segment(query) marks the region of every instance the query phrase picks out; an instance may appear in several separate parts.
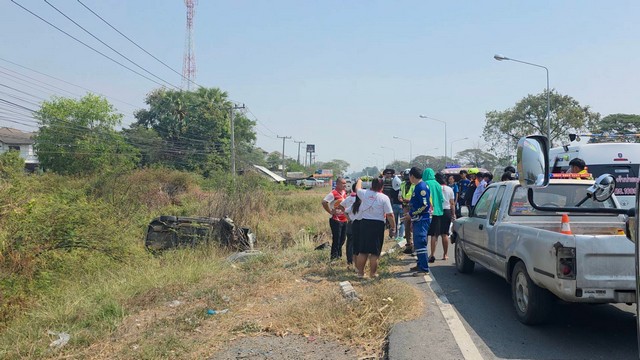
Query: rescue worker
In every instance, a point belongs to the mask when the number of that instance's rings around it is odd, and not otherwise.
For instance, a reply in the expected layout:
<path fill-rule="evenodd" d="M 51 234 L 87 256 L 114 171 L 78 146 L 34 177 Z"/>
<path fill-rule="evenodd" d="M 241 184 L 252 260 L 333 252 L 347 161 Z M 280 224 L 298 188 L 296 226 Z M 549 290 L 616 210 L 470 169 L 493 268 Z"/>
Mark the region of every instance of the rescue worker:
<path fill-rule="evenodd" d="M 593 178 L 586 168 L 586 164 L 585 161 L 579 158 L 573 158 L 569 163 L 569 168 L 567 171 L 567 173 L 583 174 L 584 176 L 581 178 L 592 180 Z"/>

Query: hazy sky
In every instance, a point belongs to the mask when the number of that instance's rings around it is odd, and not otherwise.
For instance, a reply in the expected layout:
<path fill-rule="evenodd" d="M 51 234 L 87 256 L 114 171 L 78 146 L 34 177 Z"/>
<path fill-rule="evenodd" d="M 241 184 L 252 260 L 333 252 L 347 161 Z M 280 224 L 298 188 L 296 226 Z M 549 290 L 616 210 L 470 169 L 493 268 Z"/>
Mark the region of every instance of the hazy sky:
<path fill-rule="evenodd" d="M 448 153 L 452 140 L 470 137 L 454 143 L 453 153 L 483 142 L 480 137 L 486 111 L 507 109 L 528 94 L 543 92 L 546 82 L 544 69 L 508 61 L 498 62 L 492 58 L 495 53 L 549 67 L 551 87 L 602 114 L 621 113 L 640 113 L 640 41 L 640 1 L 300 1 L 200 1 L 196 9 L 194 37 L 198 84 L 227 90 L 230 99 L 246 104 L 257 119 L 258 146 L 268 151 L 282 150 L 282 141 L 275 136 L 293 136 L 286 144 L 286 156 L 297 157 L 297 146 L 292 139 L 316 145 L 317 161 L 347 160 L 353 170 L 409 157 L 409 142 L 393 139 L 394 135 L 411 140 L 413 154 L 444 155 L 444 124 L 417 117 L 421 114 L 447 122 Z M 0 58 L 27 66 L 118 99 L 112 102 L 125 116 L 126 124 L 133 122 L 134 105 L 142 108 L 145 95 L 157 86 L 92 52 L 6 0 L 0 2 Z M 185 38 L 185 7 L 183 1 L 82 0 L 87 5 L 176 70 L 181 73 Z M 127 42 L 73 0 L 49 0 L 97 36 L 162 78 L 180 87 L 181 78 Z M 118 57 L 41 1 L 15 0 L 21 4 L 114 58 Z M 0 72 L 0 83 L 47 99 L 53 92 L 39 92 Z M 0 66 L 54 83 L 50 80 L 1 61 Z M 84 91 L 56 81 L 55 85 L 81 95 Z M 0 126 L 21 127 L 0 118 Z M 10 92 L 0 86 L 0 98 L 11 99 L 1 92 Z"/>

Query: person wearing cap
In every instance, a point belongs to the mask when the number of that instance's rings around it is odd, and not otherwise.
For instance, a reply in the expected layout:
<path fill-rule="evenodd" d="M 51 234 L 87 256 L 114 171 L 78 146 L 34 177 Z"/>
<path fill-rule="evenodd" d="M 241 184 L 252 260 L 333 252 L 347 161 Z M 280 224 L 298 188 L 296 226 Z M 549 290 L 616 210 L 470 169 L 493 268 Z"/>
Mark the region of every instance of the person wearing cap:
<path fill-rule="evenodd" d="M 403 212 L 403 219 L 400 225 L 398 235 L 400 238 L 404 237 L 406 241 L 404 252 L 406 254 L 413 254 L 412 227 L 411 220 L 406 218 L 406 216 L 411 208 L 410 202 L 415 186 L 410 179 L 410 168 L 403 171 L 403 177 L 404 181 L 400 184 L 399 198 L 402 204 Z"/>
<path fill-rule="evenodd" d="M 594 178 L 588 172 L 586 168 L 586 164 L 584 160 L 579 158 L 573 158 L 569 163 L 569 168 L 567 171 L 567 173 L 583 174 L 584 176 L 583 178 L 591 180 Z"/>

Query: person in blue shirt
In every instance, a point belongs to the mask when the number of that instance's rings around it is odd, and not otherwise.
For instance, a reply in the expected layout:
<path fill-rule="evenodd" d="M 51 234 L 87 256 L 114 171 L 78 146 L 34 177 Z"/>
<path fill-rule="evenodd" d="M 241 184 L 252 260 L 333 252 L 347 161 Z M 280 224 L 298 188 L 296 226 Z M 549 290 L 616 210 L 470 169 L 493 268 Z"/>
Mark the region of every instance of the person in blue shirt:
<path fill-rule="evenodd" d="M 456 208 L 456 217 L 458 218 L 462 217 L 461 207 L 466 205 L 466 196 L 467 190 L 470 184 L 470 180 L 466 178 L 468 173 L 467 170 L 460 170 L 459 175 L 460 173 L 461 180 L 458 181 L 458 192 L 457 201 L 458 205 Z"/>
<path fill-rule="evenodd" d="M 410 269 L 415 277 L 429 273 L 427 242 L 427 235 L 431 220 L 430 211 L 431 211 L 430 196 L 430 191 L 428 186 L 422 179 L 423 170 L 417 167 L 411 167 L 409 174 L 411 183 L 414 184 L 414 190 L 410 202 L 411 207 L 405 217 L 411 220 L 413 231 L 414 249 L 417 259 L 417 265 Z"/>

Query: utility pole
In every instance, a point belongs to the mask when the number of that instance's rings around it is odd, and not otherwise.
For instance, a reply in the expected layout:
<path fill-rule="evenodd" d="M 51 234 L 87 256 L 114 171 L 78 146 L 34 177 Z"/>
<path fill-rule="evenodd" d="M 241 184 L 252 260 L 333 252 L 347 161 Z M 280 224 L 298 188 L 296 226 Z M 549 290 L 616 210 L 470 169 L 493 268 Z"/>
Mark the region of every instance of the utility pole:
<path fill-rule="evenodd" d="M 298 151 L 297 160 L 298 164 L 300 164 L 301 166 L 300 159 L 300 148 L 301 144 L 305 144 L 305 142 L 303 141 L 295 141 L 294 139 L 294 142 L 298 144 Z"/>
<path fill-rule="evenodd" d="M 232 177 L 235 178 L 236 174 L 236 157 L 235 152 L 234 123 L 234 110 L 242 109 L 246 109 L 244 103 L 242 106 L 234 105 L 234 106 L 230 108 L 230 125 L 231 147 L 231 163 Z"/>
<path fill-rule="evenodd" d="M 285 178 L 285 143 L 286 139 L 290 139 L 292 137 L 290 136 L 277 136 L 277 138 L 282 138 L 283 140 L 282 160 L 282 177 Z"/>

